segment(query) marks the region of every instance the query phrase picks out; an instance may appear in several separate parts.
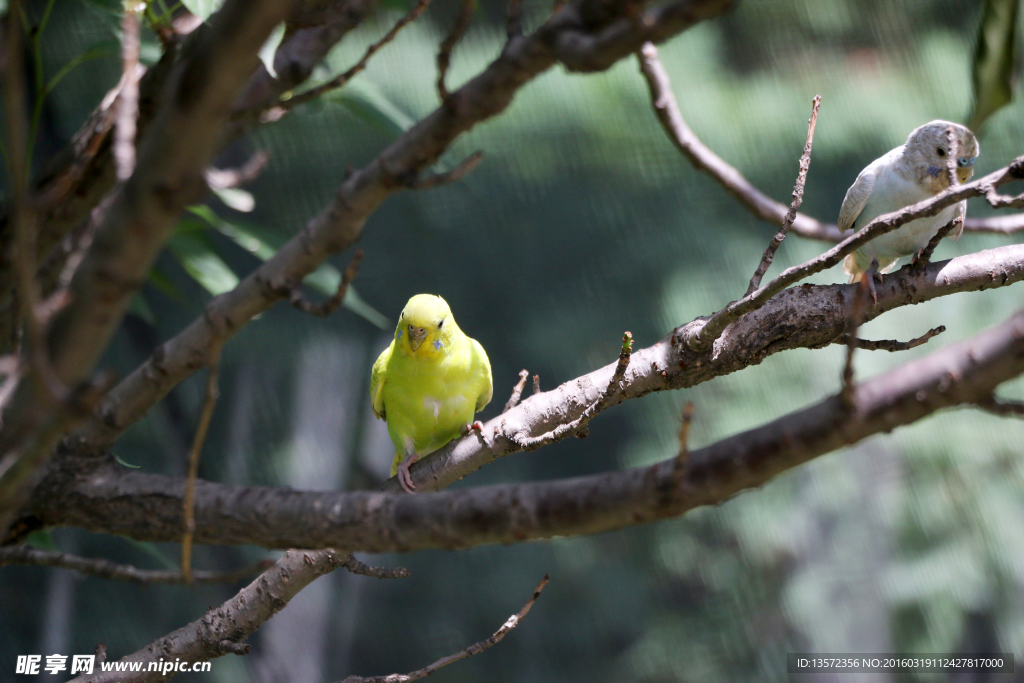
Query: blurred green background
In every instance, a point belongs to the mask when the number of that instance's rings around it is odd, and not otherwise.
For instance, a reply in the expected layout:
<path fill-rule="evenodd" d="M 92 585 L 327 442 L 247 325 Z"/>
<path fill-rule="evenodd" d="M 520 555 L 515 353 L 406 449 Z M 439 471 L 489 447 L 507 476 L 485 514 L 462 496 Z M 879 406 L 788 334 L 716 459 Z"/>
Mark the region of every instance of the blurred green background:
<path fill-rule="evenodd" d="M 437 681 L 784 681 L 787 652 L 926 652 L 1011 651 L 1024 656 L 1024 423 L 963 409 L 945 413 L 814 461 L 732 501 L 666 522 L 591 537 L 459 551 L 364 557 L 369 563 L 408 566 L 412 578 L 383 582 L 339 572 L 317 581 L 251 638 L 252 654 L 215 660 L 211 671 L 181 680 L 309 682 L 413 670 L 487 636 L 522 605 L 541 575 L 552 580 L 526 621 L 496 648 L 436 673 Z M 506 113 L 463 136 L 443 162 L 451 166 L 478 148 L 487 155 L 478 169 L 457 185 L 394 197 L 370 218 L 360 245 L 367 254 L 355 286 L 366 307 L 319 320 L 279 305 L 245 328 L 224 350 L 221 395 L 199 474 L 219 482 L 333 489 L 373 486 L 387 474 L 393 451 L 383 423 L 372 420 L 367 393 L 370 366 L 392 333 L 371 323 L 375 310 L 392 321 L 411 294 L 443 294 L 463 329 L 487 348 L 494 366 L 495 398 L 482 418 L 498 413 L 523 367 L 548 389 L 615 359 L 623 329 L 648 346 L 676 326 L 740 296 L 774 228 L 756 220 L 675 151 L 654 118 L 636 61 L 628 58 L 606 73 L 576 77 L 556 68 L 524 88 Z M 971 68 L 982 3 L 957 0 L 746 0 L 728 17 L 699 25 L 660 49 L 685 118 L 703 140 L 769 195 L 788 203 L 814 94 L 823 97 L 803 210 L 831 222 L 858 171 L 932 118 L 967 121 L 972 105 Z M 296 232 L 330 200 L 347 167 L 365 165 L 403 128 L 436 107 L 434 54 L 459 5 L 436 0 L 434 8 L 371 61 L 370 68 L 330 101 L 308 105 L 225 152 L 223 166 L 264 149 L 271 163 L 247 190 L 257 199 L 253 212 L 239 213 L 211 196 L 212 222 L 187 218 L 104 361 L 124 375 L 198 314 L 209 295 L 257 267 L 254 238 L 273 246 Z M 628 402 L 593 421 L 590 436 L 507 458 L 459 482 L 460 486 L 562 477 L 651 463 L 674 454 L 682 403 L 697 405 L 690 444 L 700 446 L 820 400 L 839 388 L 843 348 L 774 355 L 761 365 L 689 390 Z M 116 659 L 183 625 L 233 594 L 234 587 L 138 587 L 51 569 L 11 567 L 0 570 L 0 668 L 10 674 L 16 654 L 89 653 L 100 640 Z M 868 377 L 998 323 L 1024 302 L 1015 288 L 947 297 L 887 315 L 863 328 L 862 337 L 910 339 L 941 323 L 949 330 L 926 346 L 898 354 L 858 352 L 857 375 Z M 144 471 L 183 474 L 205 382 L 201 374 L 182 384 L 116 445 L 116 456 Z M 116 46 L 61 80 L 42 108 L 37 164 L 65 142 L 120 74 Z M 51 75 L 76 55 L 112 40 L 110 14 L 95 4 L 59 0 L 41 41 L 44 71 Z M 50 538 L 61 550 L 157 568 L 175 566 L 178 549 L 58 528 Z M 462 83 L 496 55 L 504 41 L 503 4 L 487 0 L 455 54 L 448 87 Z M 1000 167 L 1024 151 L 1024 104 L 1019 99 L 996 113 L 980 132 L 979 175 Z M 380 11 L 332 54 L 321 76 L 344 70 L 400 16 L 398 6 Z M 228 568 L 269 555 L 259 548 L 198 548 L 195 567 Z M 821 252 L 825 245 L 790 236 L 768 276 Z M 943 241 L 937 259 L 1022 239 L 969 234 L 960 242 Z M 526 0 L 527 29 L 542 22 L 549 4 Z M 918 680 L 849 674 L 842 681 Z M 1005 395 L 1024 398 L 1024 382 L 1008 384 Z M 984 202 L 972 200 L 968 215 L 988 215 Z M 842 282 L 838 267 L 812 281 Z"/>

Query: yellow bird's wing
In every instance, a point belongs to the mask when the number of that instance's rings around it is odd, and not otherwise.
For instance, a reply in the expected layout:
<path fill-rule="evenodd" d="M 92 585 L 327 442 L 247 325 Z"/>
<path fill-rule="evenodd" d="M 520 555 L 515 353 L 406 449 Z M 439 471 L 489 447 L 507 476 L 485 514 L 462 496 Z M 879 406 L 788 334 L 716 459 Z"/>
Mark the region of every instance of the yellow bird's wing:
<path fill-rule="evenodd" d="M 470 339 L 473 352 L 473 372 L 477 375 L 480 380 L 481 390 L 476 401 L 475 412 L 482 410 L 492 399 L 493 391 L 492 371 L 488 356 L 481 344 L 474 339 Z"/>
<path fill-rule="evenodd" d="M 867 167 L 860 173 L 852 186 L 848 189 L 841 207 L 837 223 L 839 230 L 843 232 L 854 227 L 854 223 L 864 208 L 873 190 L 876 179 L 876 164 L 874 163 Z"/>
<path fill-rule="evenodd" d="M 386 378 L 386 371 L 387 365 L 394 347 L 394 341 L 387 348 L 383 350 L 374 364 L 371 373 L 370 390 L 370 394 L 374 415 L 379 419 L 386 420 L 386 414 L 383 396 L 383 389 Z"/>

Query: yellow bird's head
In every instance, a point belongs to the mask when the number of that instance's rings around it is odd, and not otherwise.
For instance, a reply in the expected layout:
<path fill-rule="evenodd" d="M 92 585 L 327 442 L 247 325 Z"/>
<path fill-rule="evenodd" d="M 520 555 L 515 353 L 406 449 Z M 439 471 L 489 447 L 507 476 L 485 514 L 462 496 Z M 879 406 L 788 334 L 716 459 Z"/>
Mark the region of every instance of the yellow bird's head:
<path fill-rule="evenodd" d="M 419 357 L 435 357 L 447 353 L 450 349 L 458 328 L 453 318 L 449 305 L 441 296 L 427 294 L 419 294 L 410 298 L 400 316 L 395 334 L 395 347 L 407 354 Z"/>

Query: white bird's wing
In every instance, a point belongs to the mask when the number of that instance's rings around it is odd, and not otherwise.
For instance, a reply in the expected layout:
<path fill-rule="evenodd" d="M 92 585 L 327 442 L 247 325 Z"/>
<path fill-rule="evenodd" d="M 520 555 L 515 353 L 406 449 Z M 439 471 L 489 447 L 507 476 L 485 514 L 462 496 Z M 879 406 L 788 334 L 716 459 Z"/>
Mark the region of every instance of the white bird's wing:
<path fill-rule="evenodd" d="M 878 170 L 878 159 L 862 171 L 847 192 L 840 210 L 837 225 L 841 232 L 852 229 L 857 218 L 864 208 L 874 188 Z"/>

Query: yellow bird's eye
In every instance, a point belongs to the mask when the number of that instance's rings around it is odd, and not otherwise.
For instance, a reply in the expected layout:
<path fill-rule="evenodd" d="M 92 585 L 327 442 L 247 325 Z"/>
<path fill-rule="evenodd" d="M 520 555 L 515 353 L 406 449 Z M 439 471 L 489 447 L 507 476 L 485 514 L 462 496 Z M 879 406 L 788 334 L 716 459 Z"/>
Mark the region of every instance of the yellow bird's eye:
<path fill-rule="evenodd" d="M 440 320 L 437 325 L 438 329 L 441 329 L 443 325 L 444 321 L 442 318 L 441 322 Z"/>

